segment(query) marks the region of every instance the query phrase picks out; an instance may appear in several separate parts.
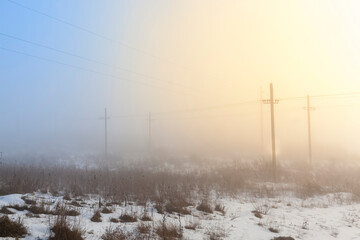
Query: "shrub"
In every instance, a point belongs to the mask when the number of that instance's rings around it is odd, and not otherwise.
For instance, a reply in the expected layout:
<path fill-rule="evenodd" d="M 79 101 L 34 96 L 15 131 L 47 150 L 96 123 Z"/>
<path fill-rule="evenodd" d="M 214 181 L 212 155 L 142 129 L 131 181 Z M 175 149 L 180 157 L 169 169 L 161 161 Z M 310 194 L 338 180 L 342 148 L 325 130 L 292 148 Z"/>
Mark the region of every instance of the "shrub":
<path fill-rule="evenodd" d="M 131 215 L 124 213 L 126 214 L 122 214 L 120 217 L 120 221 L 123 222 L 137 222 L 137 218 L 136 215 Z"/>
<path fill-rule="evenodd" d="M 83 236 L 84 232 L 79 228 L 75 224 L 71 226 L 67 219 L 66 215 L 56 216 L 56 221 L 50 229 L 53 233 L 49 238 L 49 240 L 65 240 L 63 239 L 70 240 L 83 240 L 82 234 Z"/>
<path fill-rule="evenodd" d="M 8 216 L 3 216 L 1 217 L 0 218 L 0 237 L 7 237 L 20 238 L 24 237 L 27 233 L 27 230 L 20 219 L 20 217 L 16 222 L 9 219 Z"/>
<path fill-rule="evenodd" d="M 28 198 L 24 196 L 20 198 L 27 204 L 32 205 L 36 205 L 36 201 Z"/>
<path fill-rule="evenodd" d="M 184 226 L 186 227 L 184 228 L 191 230 L 196 230 L 199 226 L 200 225 L 199 222 L 190 222 Z"/>
<path fill-rule="evenodd" d="M 28 211 L 34 214 L 52 214 L 52 212 L 48 209 L 46 209 L 44 205 L 39 206 L 33 205 L 31 205 L 28 209 Z"/>
<path fill-rule="evenodd" d="M 207 201 L 202 201 L 200 205 L 195 208 L 199 211 L 201 211 L 207 213 L 213 213 L 213 211 L 211 207 Z"/>
<path fill-rule="evenodd" d="M 295 239 L 289 236 L 287 237 L 279 236 L 281 237 L 275 237 L 271 239 L 273 240 L 295 240 Z"/>
<path fill-rule="evenodd" d="M 63 204 L 59 203 L 58 203 L 55 208 L 55 209 L 52 213 L 53 215 L 57 215 L 74 216 L 79 216 L 80 214 L 80 212 L 74 209 L 71 209 L 67 206 Z"/>
<path fill-rule="evenodd" d="M 157 201 L 154 207 L 157 211 L 157 213 L 162 214 L 164 213 L 164 204 L 158 201 Z"/>
<path fill-rule="evenodd" d="M 251 212 L 255 215 L 254 216 L 260 219 L 263 218 L 262 214 L 259 212 L 255 210 Z"/>
<path fill-rule="evenodd" d="M 68 209 L 65 213 L 65 215 L 70 216 L 79 216 L 80 214 L 77 210 L 71 209 L 69 211 Z"/>
<path fill-rule="evenodd" d="M 271 232 L 275 233 L 279 233 L 279 229 L 273 227 L 269 227 L 268 230 Z"/>
<path fill-rule="evenodd" d="M 182 236 L 182 232 L 177 228 L 175 224 L 170 224 L 160 223 L 156 226 L 155 231 L 156 233 L 160 238 L 164 239 L 168 239 L 181 238 Z"/>
<path fill-rule="evenodd" d="M 137 231 L 142 234 L 146 234 L 150 232 L 151 230 L 151 226 L 152 225 L 148 224 L 142 222 L 139 222 L 137 226 Z"/>
<path fill-rule="evenodd" d="M 105 214 L 109 214 L 113 212 L 110 208 L 104 207 L 101 212 L 101 213 Z"/>
<path fill-rule="evenodd" d="M 96 211 L 90 220 L 93 222 L 102 222 L 100 211 Z"/>
<path fill-rule="evenodd" d="M 140 219 L 140 220 L 145 221 L 152 221 L 152 218 L 146 214 L 144 214 Z"/>
<path fill-rule="evenodd" d="M 8 206 L 8 208 L 12 208 L 18 211 L 30 210 L 29 209 L 29 207 L 25 205 L 22 206 L 17 204 L 16 205 L 12 205 Z"/>
<path fill-rule="evenodd" d="M 215 211 L 217 211 L 223 214 L 224 216 L 225 214 L 225 206 L 221 205 L 223 204 L 217 203 L 215 207 Z"/>
<path fill-rule="evenodd" d="M 127 236 L 127 235 L 119 226 L 116 228 L 114 228 L 110 226 L 111 227 L 106 228 L 105 232 L 101 237 L 102 240 L 124 240 L 128 239 Z"/>
<path fill-rule="evenodd" d="M 63 195 L 63 200 L 71 201 L 71 198 L 68 192 L 66 193 L 65 193 L 64 197 Z"/>
<path fill-rule="evenodd" d="M 255 214 L 256 212 L 261 214 L 262 215 L 266 215 L 270 212 L 271 208 L 269 205 L 261 203 L 262 202 L 253 202 L 253 204 L 252 204 L 254 208 L 255 209 L 251 212 Z"/>
<path fill-rule="evenodd" d="M 181 200 L 172 200 L 168 202 L 165 206 L 165 211 L 171 214 L 172 213 L 178 213 L 186 215 L 190 215 L 191 213 L 186 207 L 190 205 L 190 204 L 185 201 L 180 199 Z"/>
<path fill-rule="evenodd" d="M 116 218 L 112 218 L 111 217 L 110 222 L 116 223 L 119 223 L 119 220 Z"/>
<path fill-rule="evenodd" d="M 223 239 L 227 237 L 227 233 L 224 227 L 220 225 L 217 225 L 207 230 L 206 233 L 209 237 L 210 240 L 218 240 Z"/>
<path fill-rule="evenodd" d="M 0 213 L 5 214 L 15 214 L 13 212 L 9 210 L 6 206 L 3 206 L 0 211 Z"/>
<path fill-rule="evenodd" d="M 69 204 L 76 207 L 81 207 L 81 205 L 76 201 L 74 200 L 69 203 Z"/>

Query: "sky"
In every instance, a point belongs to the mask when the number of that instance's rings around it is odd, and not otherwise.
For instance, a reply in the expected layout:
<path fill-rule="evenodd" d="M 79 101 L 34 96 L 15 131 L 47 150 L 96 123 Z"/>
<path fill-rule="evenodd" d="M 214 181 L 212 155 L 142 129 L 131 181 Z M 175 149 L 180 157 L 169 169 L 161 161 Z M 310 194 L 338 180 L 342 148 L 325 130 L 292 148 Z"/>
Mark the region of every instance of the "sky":
<path fill-rule="evenodd" d="M 147 115 L 150 111 L 153 117 L 152 134 L 154 147 L 161 149 L 175 149 L 188 153 L 199 151 L 235 153 L 244 157 L 270 153 L 269 105 L 263 105 L 264 146 L 261 145 L 260 118 L 260 104 L 256 100 L 269 97 L 269 82 L 274 84 L 275 97 L 281 99 L 275 110 L 277 150 L 285 158 L 304 158 L 307 153 L 307 122 L 304 96 L 357 92 L 360 88 L 360 14 L 360 3 L 356 1 L 284 1 L 232 1 L 198 0 L 171 1 L 163 0 L 147 1 L 85 0 L 39 1 L 3 0 L 0 4 L 0 25 L 1 117 L 0 144 L 2 152 L 31 151 L 103 151 L 104 127 L 103 115 L 105 106 L 110 117 L 108 124 L 110 151 L 120 153 L 126 149 L 146 147 L 148 140 L 148 126 Z M 314 156 L 337 156 L 333 151 L 347 156 L 360 155 L 357 145 L 360 99 L 356 96 L 312 98 L 311 103 L 316 109 L 312 113 Z M 251 101 L 242 105 L 231 104 Z"/>

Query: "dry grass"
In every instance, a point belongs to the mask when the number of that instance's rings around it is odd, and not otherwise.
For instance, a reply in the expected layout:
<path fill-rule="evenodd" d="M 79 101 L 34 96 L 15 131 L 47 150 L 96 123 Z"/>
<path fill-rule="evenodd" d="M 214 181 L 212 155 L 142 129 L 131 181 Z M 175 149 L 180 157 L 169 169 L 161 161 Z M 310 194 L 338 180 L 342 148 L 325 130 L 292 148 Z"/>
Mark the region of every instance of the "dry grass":
<path fill-rule="evenodd" d="M 27 233 L 27 229 L 26 228 L 23 224 L 20 218 L 16 221 L 11 221 L 7 215 L 0 217 L 0 237 L 7 237 L 20 238 L 24 237 Z"/>
<path fill-rule="evenodd" d="M 134 214 L 130 215 L 130 214 L 125 213 L 123 214 L 119 217 L 121 223 L 122 222 L 137 222 L 137 216 Z"/>
<path fill-rule="evenodd" d="M 106 228 L 105 232 L 101 237 L 102 240 L 126 240 L 129 238 L 127 238 L 128 236 L 123 229 L 119 226 L 115 228 L 111 226 L 110 226 Z"/>
<path fill-rule="evenodd" d="M 91 219 L 89 219 L 93 222 L 102 222 L 100 211 L 96 211 L 93 215 Z"/>
<path fill-rule="evenodd" d="M 219 203 L 218 202 L 215 206 L 215 209 L 214 210 L 219 212 L 223 214 L 221 215 L 225 215 L 225 206 Z"/>
<path fill-rule="evenodd" d="M 111 217 L 110 222 L 115 223 L 119 223 L 120 221 L 116 218 L 112 218 Z"/>
<path fill-rule="evenodd" d="M 212 227 L 208 229 L 207 228 L 206 234 L 208 235 L 209 239 L 210 240 L 221 240 L 226 238 L 228 234 L 227 234 L 226 230 L 223 226 L 219 225 L 217 225 Z"/>
<path fill-rule="evenodd" d="M 13 212 L 9 210 L 6 206 L 4 206 L 0 209 L 0 213 L 5 214 L 15 214 Z"/>
<path fill-rule="evenodd" d="M 295 239 L 289 236 L 287 237 L 279 236 L 281 237 L 275 237 L 270 240 L 295 240 Z"/>
<path fill-rule="evenodd" d="M 209 201 L 203 200 L 200 205 L 199 205 L 195 208 L 199 211 L 201 211 L 207 213 L 213 213 L 213 211 L 211 205 L 207 202 Z"/>
<path fill-rule="evenodd" d="M 163 239 L 178 239 L 182 237 L 182 233 L 180 229 L 174 224 L 166 223 L 168 224 L 166 224 L 159 222 L 155 228 L 155 231 L 158 236 Z"/>
<path fill-rule="evenodd" d="M 109 214 L 113 212 L 110 208 L 107 208 L 106 206 L 102 208 L 101 213 L 105 214 Z"/>
<path fill-rule="evenodd" d="M 149 234 L 151 230 L 151 225 L 147 223 L 141 222 L 140 221 L 137 225 L 137 231 L 141 234 Z"/>
<path fill-rule="evenodd" d="M 80 225 L 77 223 L 71 224 L 68 220 L 66 215 L 61 215 L 57 216 L 54 223 L 50 228 L 53 234 L 49 238 L 49 240 L 83 240 L 83 237 L 84 231 L 78 227 Z"/>

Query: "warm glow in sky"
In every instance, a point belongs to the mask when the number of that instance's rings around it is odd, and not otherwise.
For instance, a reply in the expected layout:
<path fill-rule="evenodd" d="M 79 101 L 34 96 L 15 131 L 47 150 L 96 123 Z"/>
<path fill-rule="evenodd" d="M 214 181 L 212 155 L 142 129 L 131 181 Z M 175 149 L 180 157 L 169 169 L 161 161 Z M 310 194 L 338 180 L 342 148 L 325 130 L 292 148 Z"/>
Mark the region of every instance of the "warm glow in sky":
<path fill-rule="evenodd" d="M 6 133 L 10 136 L 21 125 L 26 133 L 12 142 L 22 146 L 20 139 L 27 142 L 31 137 L 34 123 L 41 131 L 40 141 L 49 143 L 54 134 L 66 140 L 70 134 L 72 139 L 97 139 L 101 146 L 102 124 L 95 120 L 84 123 L 84 119 L 95 119 L 102 114 L 105 105 L 112 116 L 153 113 L 155 120 L 153 128 L 154 141 L 158 148 L 175 148 L 190 151 L 210 149 L 245 155 L 260 155 L 260 104 L 256 103 L 230 108 L 162 115 L 157 113 L 215 106 L 260 99 L 260 88 L 264 98 L 268 98 L 269 83 L 273 81 L 276 98 L 304 97 L 308 94 L 315 95 L 355 92 L 360 91 L 360 1 L 301 0 L 253 1 L 191 1 L 110 1 L 105 4 L 100 1 L 88 1 L 26 2 L 27 6 L 34 8 L 124 43 L 119 45 L 80 31 L 6 2 L 2 3 L 4 10 L 2 32 L 61 49 L 134 71 L 141 74 L 136 75 L 116 69 L 71 59 L 37 48 L 30 49 L 24 42 L 16 44 L 5 38 L 0 39 L 2 46 L 58 60 L 120 77 L 127 80 L 122 81 L 49 64 L 6 53 L 1 61 L 1 68 L 8 79 L 8 88 L 14 90 L 6 96 L 14 106 L 4 105 L 18 120 L 14 123 L 10 117 L 1 121 L 11 123 Z M 360 96 L 343 97 L 311 98 L 311 103 L 316 109 L 312 114 L 314 146 L 314 154 L 322 158 L 329 149 L 351 155 L 360 153 L 357 149 L 357 138 L 360 134 L 358 123 L 360 119 Z M 306 103 L 305 99 L 282 100 L 276 108 L 276 122 L 278 150 L 285 157 L 301 158 L 307 155 L 306 112 L 302 108 Z M 146 143 L 147 129 L 146 119 L 118 118 L 114 117 L 111 121 L 110 145 L 115 152 L 120 146 Z M 265 152 L 269 151 L 270 144 L 269 129 L 269 106 L 264 104 L 264 138 Z M 58 115 L 63 121 L 38 122 L 37 118 Z M 31 109 L 35 105 L 37 110 L 25 112 L 19 109 Z M 12 28 L 4 22 L 15 22 Z M 23 86 L 32 79 L 31 86 Z M 130 81 L 143 82 L 138 84 Z"/>

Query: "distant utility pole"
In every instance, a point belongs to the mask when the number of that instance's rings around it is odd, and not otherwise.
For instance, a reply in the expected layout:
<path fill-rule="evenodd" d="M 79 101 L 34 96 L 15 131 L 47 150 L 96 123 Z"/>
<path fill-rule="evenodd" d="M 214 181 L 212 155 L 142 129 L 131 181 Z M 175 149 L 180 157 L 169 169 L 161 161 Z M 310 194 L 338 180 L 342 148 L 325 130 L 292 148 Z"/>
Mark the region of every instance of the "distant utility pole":
<path fill-rule="evenodd" d="M 149 150 L 151 151 L 152 147 L 152 141 L 151 137 L 152 139 L 151 133 L 152 135 L 152 131 L 151 127 L 152 123 L 153 120 L 151 116 L 151 112 L 149 112 L 148 123 L 148 129 L 149 133 L 148 131 Z"/>
<path fill-rule="evenodd" d="M 312 165 L 312 147 L 311 130 L 311 114 L 310 116 L 311 110 L 315 110 L 315 108 L 311 107 L 310 104 L 310 97 L 311 96 L 307 95 L 307 107 L 304 107 L 305 110 L 307 110 L 307 114 L 308 128 L 308 151 L 309 163 L 311 167 Z"/>
<path fill-rule="evenodd" d="M 260 88 L 260 122 L 261 138 L 261 156 L 263 159 L 264 155 L 264 144 L 263 129 L 264 131 L 263 126 L 263 103 L 262 88 Z"/>
<path fill-rule="evenodd" d="M 266 104 L 270 104 L 271 116 L 271 124 L 272 142 L 272 176 L 274 181 L 276 181 L 276 151 L 275 136 L 275 132 L 274 113 L 274 104 L 278 104 L 279 100 L 278 99 L 274 99 L 273 88 L 273 86 L 271 82 L 270 85 L 270 99 L 267 99 L 263 100 L 263 103 Z"/>
<path fill-rule="evenodd" d="M 108 142 L 107 127 L 107 120 L 111 118 L 107 116 L 107 108 L 105 108 L 104 113 L 104 117 L 99 119 L 104 119 L 105 124 L 104 127 L 105 137 L 104 135 L 105 139 L 104 137 L 105 143 L 105 147 L 104 145 L 105 149 L 104 148 L 105 152 L 105 160 L 109 159 L 108 158 Z"/>

